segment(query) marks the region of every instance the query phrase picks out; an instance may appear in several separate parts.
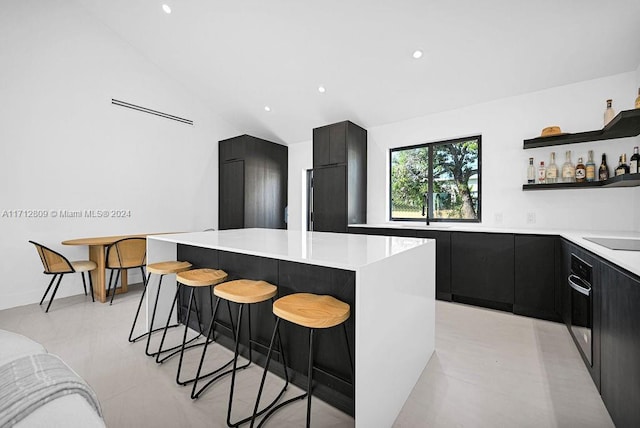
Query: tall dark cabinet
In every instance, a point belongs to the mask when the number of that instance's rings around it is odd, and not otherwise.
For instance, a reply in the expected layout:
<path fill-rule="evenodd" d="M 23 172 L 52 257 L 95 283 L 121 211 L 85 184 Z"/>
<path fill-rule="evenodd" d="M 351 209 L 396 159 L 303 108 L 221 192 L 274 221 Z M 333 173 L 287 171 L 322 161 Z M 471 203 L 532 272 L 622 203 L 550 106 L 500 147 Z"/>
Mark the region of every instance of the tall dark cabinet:
<path fill-rule="evenodd" d="M 219 141 L 219 230 L 242 228 L 263 228 L 286 229 L 285 210 L 287 203 L 288 149 L 282 145 L 248 135 L 241 136 Z"/>
<path fill-rule="evenodd" d="M 312 184 L 313 194 L 312 200 L 313 204 L 312 217 L 313 230 L 317 231 L 346 233 L 348 224 L 366 223 L 367 161 L 367 131 L 359 126 L 349 121 L 345 121 L 313 129 L 313 180 Z"/>

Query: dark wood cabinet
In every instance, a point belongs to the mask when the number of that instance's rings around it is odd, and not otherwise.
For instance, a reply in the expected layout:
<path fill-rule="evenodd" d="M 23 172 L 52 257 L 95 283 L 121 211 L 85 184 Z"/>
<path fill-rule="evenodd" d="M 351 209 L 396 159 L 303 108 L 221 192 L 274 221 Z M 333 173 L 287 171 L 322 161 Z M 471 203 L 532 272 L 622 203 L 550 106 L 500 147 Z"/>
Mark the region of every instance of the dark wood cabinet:
<path fill-rule="evenodd" d="M 347 232 L 347 224 L 366 223 L 367 161 L 367 131 L 349 121 L 346 121 L 313 129 L 313 155 L 312 204 L 313 208 L 312 217 L 313 231 L 338 232 Z"/>
<path fill-rule="evenodd" d="M 513 311 L 514 293 L 514 234 L 503 234 L 468 232 L 451 232 L 451 292 L 455 301 L 509 311 Z"/>
<path fill-rule="evenodd" d="M 513 312 L 517 314 L 555 321 L 560 321 L 560 296 L 558 267 L 556 261 L 559 255 L 556 248 L 558 241 L 557 236 L 525 235 L 514 235 L 514 276 L 514 301 Z"/>
<path fill-rule="evenodd" d="M 287 202 L 288 147 L 247 135 L 243 135 L 219 142 L 219 219 L 218 226 L 220 230 L 228 229 L 258 227 L 282 229 L 286 228 L 285 217 L 285 209 Z"/>
<path fill-rule="evenodd" d="M 601 360 L 601 396 L 614 422 L 617 427 L 640 427 L 640 278 L 606 262 L 601 262 L 600 280 L 602 292 L 601 321 L 601 346 L 600 350 Z"/>
<path fill-rule="evenodd" d="M 452 299 L 451 288 L 451 233 L 443 231 L 434 231 L 418 230 L 416 236 L 420 238 L 428 238 L 436 240 L 436 298 L 440 300 L 445 300 L 449 301 Z"/>

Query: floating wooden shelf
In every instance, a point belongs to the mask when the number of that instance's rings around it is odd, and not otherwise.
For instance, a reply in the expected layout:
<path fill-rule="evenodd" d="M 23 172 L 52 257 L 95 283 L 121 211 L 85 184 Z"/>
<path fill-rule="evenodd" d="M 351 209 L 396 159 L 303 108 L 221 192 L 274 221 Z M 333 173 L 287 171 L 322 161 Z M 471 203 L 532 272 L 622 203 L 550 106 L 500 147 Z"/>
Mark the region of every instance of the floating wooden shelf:
<path fill-rule="evenodd" d="M 523 191 L 538 190 L 572 189 L 573 188 L 595 188 L 634 187 L 640 186 L 640 173 L 635 174 L 629 174 L 613 177 L 605 181 L 563 183 L 537 184 L 523 184 Z"/>
<path fill-rule="evenodd" d="M 640 135 L 640 109 L 622 111 L 617 115 L 601 130 L 597 130 L 544 137 L 540 137 L 524 140 L 524 149 L 528 149 L 551 146 L 603 140 L 630 137 Z"/>

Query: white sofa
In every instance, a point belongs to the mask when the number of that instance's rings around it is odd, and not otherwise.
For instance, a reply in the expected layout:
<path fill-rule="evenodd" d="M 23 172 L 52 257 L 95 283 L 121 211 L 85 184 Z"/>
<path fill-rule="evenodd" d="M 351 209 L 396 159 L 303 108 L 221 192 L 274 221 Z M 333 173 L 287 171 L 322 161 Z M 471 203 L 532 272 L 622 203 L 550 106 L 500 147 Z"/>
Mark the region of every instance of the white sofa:
<path fill-rule="evenodd" d="M 89 428 L 105 427 L 104 421 L 89 402 L 82 396 L 78 394 L 70 394 L 52 400 L 36 409 L 13 426 L 17 428 L 50 427 L 78 427 Z M 46 349 L 38 343 L 22 335 L 0 329 L 0 367 L 24 357 L 36 354 L 43 354 L 47 353 Z"/>

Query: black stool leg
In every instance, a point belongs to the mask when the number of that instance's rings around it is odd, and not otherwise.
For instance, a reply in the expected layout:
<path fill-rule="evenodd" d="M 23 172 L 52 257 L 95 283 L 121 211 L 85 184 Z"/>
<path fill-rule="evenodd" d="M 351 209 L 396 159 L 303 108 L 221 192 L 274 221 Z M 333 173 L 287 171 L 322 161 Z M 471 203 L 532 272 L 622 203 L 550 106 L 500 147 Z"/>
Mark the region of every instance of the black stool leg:
<path fill-rule="evenodd" d="M 217 369 L 204 375 L 201 375 L 202 368 L 207 350 L 209 344 L 215 341 L 215 329 L 216 317 L 220 301 L 218 296 L 212 313 L 212 317 L 207 331 L 207 335 L 197 372 L 194 382 L 191 394 L 191 399 L 197 399 L 204 390 L 211 384 L 221 377 L 231 372 L 231 370 L 228 370 L 211 379 L 197 391 L 197 385 L 198 381 L 217 374 L 232 363 L 233 359 Z M 231 312 L 229 307 L 229 314 L 231 318 Z M 212 333 L 214 337 L 212 339 Z"/>
<path fill-rule="evenodd" d="M 46 297 L 52 285 L 56 279 L 58 275 L 59 274 L 54 274 L 43 296 L 39 304 L 42 305 L 42 304 Z"/>
<path fill-rule="evenodd" d="M 93 291 L 92 276 L 91 271 L 88 272 L 89 282 L 90 290 L 92 298 L 92 302 L 95 302 L 94 289 Z"/>
<path fill-rule="evenodd" d="M 60 274 L 60 275 L 58 278 L 58 280 L 54 289 L 48 305 L 45 312 L 48 313 L 48 311 L 54 299 L 56 293 L 60 284 L 62 278 L 64 274 Z"/>
<path fill-rule="evenodd" d="M 174 308 L 177 304 L 178 297 L 182 284 L 178 283 L 174 299 L 168 316 L 166 324 L 164 329 L 163 334 L 158 350 L 156 354 L 156 363 L 161 363 L 166 359 L 160 360 L 159 357 L 163 352 L 162 347 L 164 343 L 167 331 L 168 330 L 171 318 Z"/>
<path fill-rule="evenodd" d="M 309 346 L 308 369 L 307 396 L 307 408 L 306 427 L 309 428 L 310 427 L 311 415 L 312 383 L 313 377 L 313 341 L 314 333 L 315 329 L 311 328 L 309 331 Z"/>
<path fill-rule="evenodd" d="M 190 295 L 187 312 L 187 317 L 185 322 L 185 326 L 183 336 L 178 367 L 176 377 L 176 383 L 179 385 L 185 385 L 188 383 L 180 381 L 180 376 L 183 359 L 186 339 L 188 331 L 191 310 L 191 306 L 194 300 L 194 294 L 195 288 L 191 287 Z"/>
<path fill-rule="evenodd" d="M 346 322 L 343 322 L 343 328 L 345 339 L 348 356 L 350 364 L 351 371 L 352 383 L 355 389 L 355 375 L 354 364 L 351 352 L 348 336 L 346 325 Z"/>
<path fill-rule="evenodd" d="M 253 413 L 250 419 L 250 427 L 252 428 L 257 417 L 266 412 L 266 414 L 257 427 L 261 427 L 273 413 L 282 407 L 294 401 L 304 398 L 306 394 L 301 395 L 274 406 L 284 393 L 286 391 L 289 381 L 288 372 L 279 329 L 280 318 L 276 316 L 276 320 L 272 336 L 263 373 Z M 276 337 L 278 338 L 278 343 L 282 357 L 285 376 L 285 384 L 276 398 L 267 406 L 263 410 L 258 411 L 260 401 L 272 355 Z"/>
<path fill-rule="evenodd" d="M 85 296 L 87 296 L 87 291 L 85 277 L 84 272 L 81 272 L 81 275 L 83 283 L 83 287 Z"/>
<path fill-rule="evenodd" d="M 146 280 L 145 280 L 143 276 L 143 290 L 136 313 L 130 332 L 130 334 L 128 340 L 130 342 L 134 342 L 140 338 L 144 336 L 144 334 L 139 336 L 134 339 L 132 339 L 133 334 L 141 308 L 147 289 L 147 284 L 149 280 L 150 272 Z M 153 325 L 153 321 L 151 325 L 152 327 Z"/>

